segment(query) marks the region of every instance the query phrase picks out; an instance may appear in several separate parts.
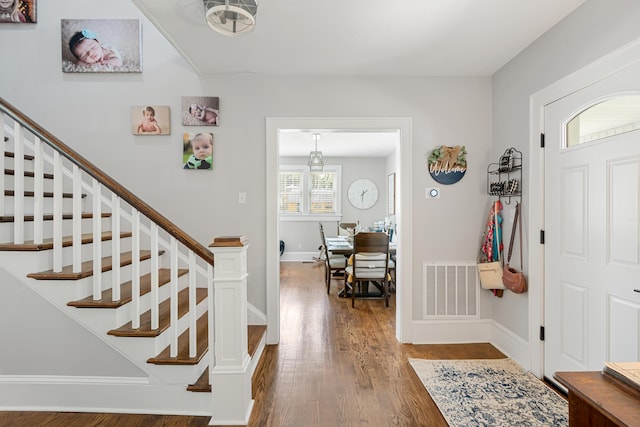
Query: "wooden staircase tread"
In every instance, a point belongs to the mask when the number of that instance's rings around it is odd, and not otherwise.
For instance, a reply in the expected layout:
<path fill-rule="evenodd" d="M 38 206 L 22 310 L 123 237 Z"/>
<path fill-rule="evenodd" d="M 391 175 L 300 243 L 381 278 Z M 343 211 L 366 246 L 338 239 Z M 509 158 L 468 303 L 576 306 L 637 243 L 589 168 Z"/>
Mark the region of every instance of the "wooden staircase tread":
<path fill-rule="evenodd" d="M 157 329 L 151 329 L 151 311 L 149 310 L 142 314 L 140 318 L 140 328 L 133 329 L 131 321 L 119 328 L 108 331 L 109 335 L 124 337 L 154 337 L 158 336 L 163 332 L 168 329 L 171 324 L 170 313 L 170 309 L 171 301 L 168 299 L 159 304 L 159 324 Z M 178 318 L 181 318 L 189 312 L 189 288 L 184 288 L 178 294 Z M 206 299 L 208 293 L 206 288 L 196 288 L 196 305 Z"/>
<path fill-rule="evenodd" d="M 261 340 L 266 332 L 266 325 L 248 325 L 248 352 L 249 356 L 253 358 Z"/>
<path fill-rule="evenodd" d="M 5 175 L 15 175 L 15 170 L 5 168 L 4 171 Z M 43 176 L 44 179 L 54 179 L 54 175 L 50 173 L 44 173 Z M 33 171 L 24 171 L 24 176 L 27 177 L 34 177 L 34 175 L 35 175 Z"/>
<path fill-rule="evenodd" d="M 80 272 L 73 272 L 73 265 L 68 265 L 63 267 L 61 272 L 53 272 L 53 270 L 49 270 L 41 272 L 28 274 L 27 277 L 39 280 L 77 280 L 88 277 L 93 276 L 93 260 L 82 262 Z M 121 267 L 132 264 L 133 260 L 132 251 L 121 253 L 121 260 L 120 265 Z M 112 256 L 101 258 L 102 265 L 101 272 L 105 272 L 112 269 Z M 140 260 L 146 260 L 151 258 L 151 251 L 147 250 L 140 250 Z M 159 255 L 165 252 L 163 251 L 159 251 Z"/>
<path fill-rule="evenodd" d="M 189 357 L 189 327 L 178 337 L 178 349 L 176 357 L 170 357 L 170 346 L 168 346 L 160 353 L 156 356 L 148 359 L 147 363 L 162 365 L 197 365 L 208 349 L 208 313 L 206 312 L 196 321 L 197 335 L 197 348 L 195 357 Z"/>
<path fill-rule="evenodd" d="M 12 215 L 6 215 L 4 216 L 0 216 L 0 222 L 14 222 L 16 218 Z M 73 219 L 73 214 L 69 213 L 62 214 L 62 220 L 68 220 Z M 93 213 L 82 213 L 81 216 L 82 219 L 88 219 L 93 218 Z M 23 218 L 24 221 L 34 221 L 34 215 L 25 215 Z M 48 221 L 53 220 L 53 214 L 47 214 L 43 216 L 43 220 Z M 106 218 L 111 217 L 111 212 L 104 212 L 100 214 L 102 218 Z"/>
<path fill-rule="evenodd" d="M 35 197 L 35 193 L 32 191 L 24 191 L 24 197 Z M 16 193 L 12 190 L 5 190 L 4 194 L 7 196 L 14 197 Z M 54 193 L 52 192 L 43 192 L 43 197 L 48 198 L 52 198 L 54 197 Z M 62 193 L 62 197 L 65 198 L 73 198 L 73 193 Z M 81 197 L 84 198 L 86 197 L 86 194 L 81 194 Z"/>
<path fill-rule="evenodd" d="M 15 157 L 15 153 L 7 151 L 5 151 L 4 154 L 4 156 L 9 158 L 13 158 Z M 34 160 L 35 156 L 28 154 L 24 154 L 23 156 L 25 160 Z M 9 138 L 5 137 L 5 141 L 8 141 L 8 139 Z"/>
<path fill-rule="evenodd" d="M 121 284 L 121 297 L 119 301 L 114 301 L 112 297 L 112 288 L 103 290 L 100 300 L 94 300 L 92 295 L 79 300 L 68 302 L 67 305 L 79 308 L 117 308 L 126 304 L 132 300 L 132 280 Z M 140 297 L 151 292 L 151 274 L 149 273 L 140 277 Z M 170 269 L 161 268 L 158 271 L 159 286 L 162 286 L 170 282 Z M 178 269 L 178 275 L 179 277 L 187 273 L 189 269 Z"/>
<path fill-rule="evenodd" d="M 253 358 L 260 342 L 266 332 L 266 325 L 248 325 L 248 352 L 251 358 Z M 209 367 L 207 366 L 196 382 L 187 386 L 187 391 L 196 392 L 211 392 L 211 386 L 209 382 Z"/>
<path fill-rule="evenodd" d="M 32 251 L 51 250 L 53 247 L 53 238 L 45 238 L 41 244 L 36 244 L 32 241 L 26 241 L 22 244 L 4 243 L 0 243 L 0 251 Z M 81 235 L 81 244 L 86 244 L 93 243 L 93 233 L 86 233 Z M 64 236 L 62 239 L 62 246 L 65 247 L 72 246 L 73 242 L 73 236 Z M 112 233 L 110 231 L 101 233 L 102 241 L 107 241 L 112 240 Z M 120 232 L 120 238 L 127 238 L 132 236 L 132 232 Z"/>
<path fill-rule="evenodd" d="M 209 382 L 209 367 L 207 366 L 204 371 L 197 380 L 196 382 L 187 386 L 187 391 L 196 392 L 211 392 L 212 388 Z"/>

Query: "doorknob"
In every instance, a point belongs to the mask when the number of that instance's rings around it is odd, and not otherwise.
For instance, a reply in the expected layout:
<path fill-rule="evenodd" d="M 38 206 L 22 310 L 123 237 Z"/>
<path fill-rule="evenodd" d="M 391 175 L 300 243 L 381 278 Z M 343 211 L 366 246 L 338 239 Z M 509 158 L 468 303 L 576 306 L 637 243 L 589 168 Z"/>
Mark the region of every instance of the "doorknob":
<path fill-rule="evenodd" d="M 634 289 L 634 292 L 639 293 L 640 293 L 640 289 Z"/>

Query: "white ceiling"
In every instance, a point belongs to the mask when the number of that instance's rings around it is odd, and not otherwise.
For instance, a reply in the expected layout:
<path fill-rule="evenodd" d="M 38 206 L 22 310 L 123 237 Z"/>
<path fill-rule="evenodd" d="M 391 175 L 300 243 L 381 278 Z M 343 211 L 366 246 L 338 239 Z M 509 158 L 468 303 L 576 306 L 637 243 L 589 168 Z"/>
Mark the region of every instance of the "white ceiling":
<path fill-rule="evenodd" d="M 259 0 L 255 31 L 233 37 L 224 36 L 210 29 L 205 22 L 203 0 L 132 0 L 195 69 L 200 75 L 253 74 L 315 76 L 460 76 L 491 75 L 542 34 L 586 0 Z M 333 133 L 321 135 L 319 147 L 327 157 L 357 155 L 344 150 L 350 147 L 357 153 L 367 152 L 385 156 L 394 149 L 392 134 L 371 135 L 359 132 Z M 280 151 L 283 155 L 307 155 L 314 138 L 309 134 L 292 132 L 282 136 Z"/>
<path fill-rule="evenodd" d="M 227 37 L 211 30 L 205 22 L 205 13 L 202 0 L 132 0 L 201 74 L 257 73 L 287 75 L 491 75 L 538 37 L 581 4 L 585 0 L 259 0 L 255 31 L 233 37 Z"/>
<path fill-rule="evenodd" d="M 336 131 L 290 130 L 281 132 L 279 136 L 279 156 L 308 156 L 315 144 L 313 134 L 319 133 L 318 150 L 322 152 L 324 157 L 387 157 L 393 153 L 399 140 L 399 132 Z"/>

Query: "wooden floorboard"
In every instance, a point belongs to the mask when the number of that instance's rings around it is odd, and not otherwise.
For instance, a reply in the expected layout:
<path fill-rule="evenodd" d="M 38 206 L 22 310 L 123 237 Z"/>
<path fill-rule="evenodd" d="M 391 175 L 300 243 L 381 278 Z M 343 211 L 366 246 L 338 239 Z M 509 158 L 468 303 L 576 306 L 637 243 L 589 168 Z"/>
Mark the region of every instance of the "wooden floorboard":
<path fill-rule="evenodd" d="M 327 295 L 322 263 L 281 263 L 281 332 L 279 345 L 266 347 L 253 378 L 254 407 L 249 426 L 417 426 L 444 427 L 448 425 L 407 361 L 409 357 L 432 359 L 464 359 L 503 358 L 503 354 L 488 343 L 468 344 L 419 345 L 401 344 L 395 339 L 395 295 L 391 296 L 389 309 L 384 307 L 384 301 L 368 300 L 358 301 L 355 308 L 350 307 L 351 300 L 337 297 L 341 279 L 334 279 L 331 294 Z M 112 414 L 84 414 L 20 412 L 0 412 L 0 425 L 61 427 L 108 426 L 130 427 L 147 426 L 182 426 L 205 427 L 209 417 L 182 417 Z"/>

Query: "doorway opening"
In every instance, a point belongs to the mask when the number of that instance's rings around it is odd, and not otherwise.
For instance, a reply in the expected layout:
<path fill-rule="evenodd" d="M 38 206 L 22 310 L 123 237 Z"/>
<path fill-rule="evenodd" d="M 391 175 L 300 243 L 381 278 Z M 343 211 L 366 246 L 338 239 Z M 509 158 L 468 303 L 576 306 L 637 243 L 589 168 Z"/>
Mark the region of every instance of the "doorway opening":
<path fill-rule="evenodd" d="M 411 174 L 411 118 L 381 118 L 267 118 L 266 129 L 266 210 L 266 238 L 267 242 L 266 259 L 267 285 L 266 293 L 267 309 L 267 343 L 276 344 L 279 340 L 280 315 L 279 212 L 278 214 L 280 134 L 291 130 L 326 131 L 388 132 L 393 130 L 398 135 L 395 152 L 396 186 L 397 262 L 396 267 L 398 286 L 396 297 L 396 338 L 402 342 L 410 342 L 410 325 L 411 265 L 410 253 L 411 241 L 411 200 L 408 196 L 411 192 L 410 178 Z"/>

